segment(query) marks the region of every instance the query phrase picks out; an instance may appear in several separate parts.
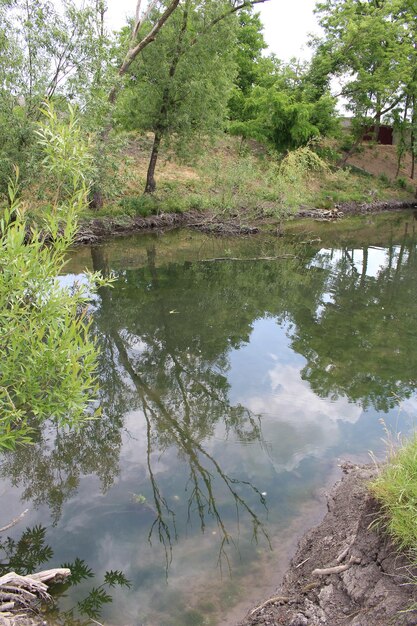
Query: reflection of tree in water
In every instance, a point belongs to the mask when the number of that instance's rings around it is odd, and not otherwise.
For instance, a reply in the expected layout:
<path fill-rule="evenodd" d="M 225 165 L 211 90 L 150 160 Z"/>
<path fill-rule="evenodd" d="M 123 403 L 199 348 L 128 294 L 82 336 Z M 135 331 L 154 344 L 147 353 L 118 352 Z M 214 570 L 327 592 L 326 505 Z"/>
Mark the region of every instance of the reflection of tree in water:
<path fill-rule="evenodd" d="M 378 410 L 387 411 L 403 399 L 410 397 L 417 387 L 417 354 L 416 350 L 417 260 L 415 239 L 405 237 L 401 245 L 388 247 L 384 264 L 375 276 L 366 275 L 372 250 L 363 249 L 361 257 L 362 263 L 361 272 L 356 269 L 353 250 L 344 249 L 341 257 L 328 273 L 324 286 L 324 293 L 331 297 L 323 299 L 318 308 L 293 310 L 294 327 L 291 334 L 293 349 L 302 354 L 308 361 L 301 374 L 319 396 L 337 398 L 345 395 L 349 400 L 362 403 L 363 407 L 373 406 Z M 317 273 L 323 270 L 311 269 Z"/>
<path fill-rule="evenodd" d="M 3 456 L 0 475 L 11 477 L 13 484 L 23 488 L 22 498 L 37 505 L 48 504 L 57 523 L 64 502 L 75 495 L 82 475 L 95 474 L 100 478 L 103 490 L 108 489 L 117 475 L 124 417 L 129 410 L 141 409 L 146 421 L 148 435 L 147 460 L 156 516 L 150 534 L 156 533 L 165 545 L 169 560 L 172 538 L 176 536 L 175 513 L 167 503 L 152 466 L 156 455 L 173 446 L 188 468 L 189 519 L 196 515 L 203 530 L 209 516 L 215 519 L 221 531 L 221 554 L 232 539 L 223 520 L 222 509 L 217 500 L 219 485 L 228 493 L 228 503 L 233 502 L 251 521 L 253 534 L 265 533 L 256 514 L 257 501 L 264 505 L 263 498 L 256 488 L 238 477 L 230 477 L 203 443 L 220 424 L 229 432 L 235 432 L 241 441 L 249 442 L 262 439 L 259 420 L 242 406 L 230 406 L 228 397 L 229 387 L 226 376 L 229 349 L 248 341 L 254 319 L 278 307 L 272 302 L 285 302 L 285 293 L 276 287 L 290 275 L 267 262 L 239 268 L 233 263 L 171 265 L 162 271 L 157 270 L 155 248 L 149 247 L 146 266 L 143 270 L 121 272 L 113 289 L 102 289 L 94 321 L 101 352 L 98 370 L 101 390 L 102 418 L 90 422 L 79 432 L 65 432 L 50 424 L 39 430 L 34 445 Z M 108 272 L 103 248 L 94 248 L 92 254 L 94 268 Z"/>
<path fill-rule="evenodd" d="M 249 482 L 228 476 L 219 462 L 203 445 L 204 439 L 211 437 L 217 424 L 223 423 L 227 431 L 234 431 L 244 441 L 260 440 L 261 432 L 259 420 L 242 406 L 230 406 L 228 398 L 229 385 L 225 375 L 228 365 L 227 352 L 232 341 L 235 346 L 249 338 L 252 318 L 248 312 L 240 326 L 236 324 L 236 315 L 230 316 L 230 329 L 219 323 L 218 285 L 212 280 L 206 281 L 205 268 L 191 265 L 180 268 L 172 266 L 159 273 L 155 265 L 155 248 L 148 250 L 148 267 L 143 271 L 130 272 L 120 277 L 112 289 L 105 288 L 100 291 L 101 305 L 95 319 L 100 333 L 105 329 L 106 341 L 113 343 L 114 364 L 130 382 L 136 393 L 135 406 L 140 408 L 146 421 L 148 441 L 147 448 L 147 466 L 152 489 L 156 517 L 149 532 L 149 539 L 155 531 L 166 550 L 167 560 L 171 557 L 172 538 L 176 536 L 175 513 L 163 496 L 152 465 L 152 456 L 173 446 L 188 468 L 188 518 L 197 514 L 202 531 L 206 525 L 207 516 L 214 518 L 221 533 L 220 557 L 227 558 L 226 545 L 232 541 L 216 499 L 215 483 L 219 478 L 235 504 L 238 514 L 244 511 L 251 521 L 253 535 L 256 539 L 260 531 L 266 538 L 265 529 L 241 492 L 246 488 L 255 494 L 261 503 L 265 504 L 262 494 Z M 107 272 L 106 262 L 99 248 L 93 251 L 94 268 Z M 114 373 L 101 382 L 106 387 L 115 380 Z"/>
<path fill-rule="evenodd" d="M 120 416 L 110 417 L 104 415 L 99 419 L 90 421 L 78 432 L 68 432 L 49 424 L 38 430 L 33 444 L 3 455 L 0 473 L 2 477 L 10 477 L 14 485 L 23 488 L 22 500 L 31 501 L 36 507 L 46 503 L 51 511 L 55 524 L 59 520 L 64 502 L 76 493 L 82 475 L 96 474 L 100 480 L 104 492 L 110 487 L 119 471 L 118 464 L 120 451 L 122 422 Z"/>
<path fill-rule="evenodd" d="M 262 494 L 239 476 L 231 477 L 204 442 L 220 427 L 237 436 L 240 441 L 263 441 L 259 419 L 242 406 L 230 406 L 228 381 L 229 351 L 248 342 L 255 320 L 269 316 L 288 324 L 293 348 L 308 360 L 302 374 L 319 396 L 345 396 L 366 406 L 373 404 L 378 409 L 386 409 L 412 393 L 416 387 L 415 308 L 417 299 L 415 242 L 405 239 L 401 247 L 388 249 L 386 266 L 374 277 L 366 275 L 367 249 L 363 249 L 363 270 L 358 273 L 349 250 L 345 250 L 335 270 L 323 261 L 320 268 L 308 263 L 318 250 L 305 248 L 297 259 L 274 262 L 236 262 L 171 264 L 158 269 L 155 247 L 148 247 L 147 265 L 139 270 L 120 271 L 113 288 L 102 288 L 94 322 L 101 350 L 98 374 L 101 386 L 103 417 L 90 423 L 79 433 L 62 432 L 51 426 L 40 432 L 34 445 L 4 456 L 0 474 L 12 477 L 14 484 L 24 487 L 23 497 L 39 504 L 48 503 L 57 521 L 64 501 L 75 494 L 82 474 L 97 474 L 106 490 L 117 475 L 124 417 L 128 411 L 140 409 L 145 419 L 148 438 L 146 459 L 153 498 L 154 521 L 149 535 L 157 535 L 165 546 L 168 561 L 177 524 L 174 507 L 164 496 L 154 458 L 172 447 L 188 467 L 188 515 L 191 521 L 196 515 L 202 530 L 211 517 L 221 530 L 221 556 L 232 539 L 224 521 L 222 492 L 250 522 L 254 534 L 265 532 L 256 513 Z M 103 247 L 92 249 L 94 269 L 108 271 Z"/>

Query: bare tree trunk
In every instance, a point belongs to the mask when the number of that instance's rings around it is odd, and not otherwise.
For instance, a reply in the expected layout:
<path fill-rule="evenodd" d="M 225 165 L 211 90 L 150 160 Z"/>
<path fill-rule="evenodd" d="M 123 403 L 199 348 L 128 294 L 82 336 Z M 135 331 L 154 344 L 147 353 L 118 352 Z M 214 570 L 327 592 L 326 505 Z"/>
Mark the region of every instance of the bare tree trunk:
<path fill-rule="evenodd" d="M 152 193 L 156 191 L 155 170 L 159 152 L 159 149 L 162 137 L 162 133 L 159 129 L 155 133 L 153 145 L 150 159 L 148 167 L 146 183 L 144 193 Z"/>
<path fill-rule="evenodd" d="M 374 142 L 378 142 L 381 122 L 382 112 L 381 98 L 380 94 L 376 93 L 375 95 L 376 99 L 375 110 L 375 114 L 373 118 L 373 126 L 372 139 Z"/>
<path fill-rule="evenodd" d="M 175 75 L 179 61 L 183 52 L 183 47 L 184 39 L 187 29 L 189 9 L 189 1 L 187 1 L 184 10 L 182 23 L 178 38 L 176 49 L 169 70 L 169 77 L 170 81 L 164 90 L 161 107 L 159 115 L 159 123 L 155 132 L 153 145 L 150 160 L 148 167 L 147 178 L 144 193 L 153 193 L 156 189 L 155 172 L 159 151 L 160 144 L 167 127 L 167 119 L 168 113 L 172 104 L 172 100 L 170 90 L 170 85 Z"/>
<path fill-rule="evenodd" d="M 413 111 L 411 119 L 411 169 L 410 178 L 414 178 L 415 164 L 416 157 L 415 152 L 415 128 L 417 120 L 416 109 L 416 98 L 413 93 L 412 102 Z"/>
<path fill-rule="evenodd" d="M 138 43 L 130 47 L 119 69 L 118 74 L 120 78 L 125 74 L 133 62 L 142 50 L 153 41 L 155 40 L 156 36 L 165 23 L 178 6 L 180 0 L 173 0 L 166 9 L 147 35 Z M 111 90 L 109 94 L 108 99 L 111 104 L 114 104 L 120 89 L 120 83 L 116 83 Z M 136 22 L 133 32 L 136 36 L 140 24 Z"/>
<path fill-rule="evenodd" d="M 408 113 L 409 101 L 409 95 L 407 95 L 406 98 L 404 110 L 402 123 L 400 127 L 400 137 L 398 149 L 397 168 L 395 178 L 399 176 L 402 160 L 406 148 L 405 135 L 405 127 Z"/>

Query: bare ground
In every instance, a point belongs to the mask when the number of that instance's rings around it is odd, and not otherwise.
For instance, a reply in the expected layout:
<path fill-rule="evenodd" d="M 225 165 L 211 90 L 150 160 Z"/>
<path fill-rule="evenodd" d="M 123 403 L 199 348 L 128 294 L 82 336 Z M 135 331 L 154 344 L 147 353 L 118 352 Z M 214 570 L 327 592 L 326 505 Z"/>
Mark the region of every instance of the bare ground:
<path fill-rule="evenodd" d="M 410 583 L 411 577 L 417 575 L 406 556 L 399 553 L 395 546 L 379 526 L 372 523 L 379 518 L 380 510 L 378 504 L 369 493 L 367 484 L 375 474 L 375 468 L 361 467 L 346 464 L 342 467 L 345 474 L 328 496 L 328 512 L 321 524 L 306 534 L 300 542 L 296 553 L 285 576 L 281 587 L 274 596 L 253 609 L 238 626 L 417 626 L 417 610 L 403 612 L 417 602 L 417 585 Z M 313 570 L 346 566 L 338 573 L 318 574 Z"/>
<path fill-rule="evenodd" d="M 397 146 L 391 145 L 385 145 L 366 143 L 362 143 L 358 152 L 350 156 L 347 163 L 364 170 L 375 176 L 385 175 L 391 181 L 395 180 L 398 166 Z M 417 185 L 417 179 L 410 179 L 411 167 L 411 157 L 408 153 L 403 156 L 399 172 L 399 176 L 406 179 L 409 184 Z"/>

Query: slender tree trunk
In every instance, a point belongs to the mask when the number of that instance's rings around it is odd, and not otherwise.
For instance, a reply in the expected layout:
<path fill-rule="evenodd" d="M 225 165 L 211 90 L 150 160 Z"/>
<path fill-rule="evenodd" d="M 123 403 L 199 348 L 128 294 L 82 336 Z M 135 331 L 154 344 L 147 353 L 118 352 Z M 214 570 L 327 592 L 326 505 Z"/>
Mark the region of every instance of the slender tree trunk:
<path fill-rule="evenodd" d="M 30 9 L 30 4 L 28 0 L 26 0 L 26 26 L 25 24 L 26 32 L 26 42 L 28 53 L 28 62 L 29 66 L 28 70 L 29 78 L 29 105 L 32 109 L 33 103 L 33 87 L 34 79 L 33 56 L 33 44 L 31 31 L 32 27 L 32 17 Z"/>
<path fill-rule="evenodd" d="M 374 122 L 373 141 L 378 142 L 379 135 L 381 123 L 381 111 L 382 109 L 381 104 L 381 100 L 379 95 L 377 95 L 376 110 L 375 119 L 374 117 Z"/>
<path fill-rule="evenodd" d="M 413 93 L 412 100 L 412 117 L 411 140 L 411 156 L 412 160 L 410 177 L 414 180 L 415 170 L 415 127 L 417 122 L 416 107 L 416 99 Z"/>
<path fill-rule="evenodd" d="M 170 88 L 176 72 L 179 61 L 183 52 L 183 48 L 184 38 L 187 30 L 188 18 L 188 1 L 184 9 L 182 25 L 179 34 L 176 49 L 169 70 L 169 81 L 164 90 L 161 107 L 159 115 L 159 123 L 155 132 L 153 145 L 147 173 L 147 178 L 144 193 L 153 193 L 156 189 L 155 172 L 161 140 L 167 129 L 167 119 L 170 108 L 173 106 Z"/>
<path fill-rule="evenodd" d="M 407 119 L 409 103 L 409 95 L 407 95 L 406 98 L 404 110 L 402 123 L 400 127 L 400 136 L 399 143 L 397 151 L 398 152 L 397 163 L 397 168 L 395 176 L 396 179 L 399 175 L 400 170 L 403 156 L 406 150 L 405 129 Z"/>
<path fill-rule="evenodd" d="M 367 275 L 368 263 L 368 247 L 363 247 L 362 252 L 363 254 L 362 267 L 361 277 L 360 284 L 362 288 L 365 284 Z"/>
<path fill-rule="evenodd" d="M 148 247 L 146 251 L 147 253 L 147 257 L 149 270 L 152 278 L 152 286 L 154 287 L 158 286 L 158 276 L 156 266 L 156 249 L 155 245 L 153 245 Z"/>
<path fill-rule="evenodd" d="M 159 153 L 159 149 L 161 141 L 163 134 L 161 130 L 157 130 L 154 136 L 154 140 L 151 155 L 148 167 L 147 174 L 146 184 L 145 188 L 144 193 L 151 193 L 155 192 L 156 188 L 155 173 L 156 165 Z"/>

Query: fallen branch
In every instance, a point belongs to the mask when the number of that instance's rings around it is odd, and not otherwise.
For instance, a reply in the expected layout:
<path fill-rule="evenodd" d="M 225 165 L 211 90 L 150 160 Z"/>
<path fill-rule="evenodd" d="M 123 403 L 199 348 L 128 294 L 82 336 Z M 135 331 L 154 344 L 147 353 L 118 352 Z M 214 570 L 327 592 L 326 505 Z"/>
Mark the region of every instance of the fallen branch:
<path fill-rule="evenodd" d="M 354 564 L 358 564 L 362 561 L 359 558 L 351 556 L 347 564 L 320 569 L 320 568 L 313 570 L 312 575 L 317 575 L 321 576 L 341 573 L 349 568 Z"/>
<path fill-rule="evenodd" d="M 9 529 L 14 526 L 28 513 L 29 509 L 25 509 L 20 515 L 15 518 L 9 523 L 3 527 L 0 528 L 0 532 L 3 532 Z"/>
<path fill-rule="evenodd" d="M 250 257 L 246 258 L 230 257 L 221 257 L 205 259 L 202 259 L 201 262 L 208 262 L 229 261 L 240 261 L 244 262 L 253 261 L 272 261 L 280 259 L 295 258 L 295 255 L 291 254 L 283 254 L 283 255 L 271 257 Z"/>
<path fill-rule="evenodd" d="M 46 570 L 36 573 L 30 574 L 30 578 L 31 578 L 39 582 L 53 584 L 59 582 L 61 582 L 71 575 L 71 570 L 67 568 L 53 568 L 55 569 Z"/>
<path fill-rule="evenodd" d="M 336 559 L 337 562 L 340 563 L 345 559 L 351 547 L 351 544 L 349 544 L 338 556 Z"/>
<path fill-rule="evenodd" d="M 46 582 L 52 583 L 64 580 L 72 573 L 68 568 L 55 568 L 24 576 L 22 576 L 14 572 L 10 572 L 0 577 L 0 600 L 6 600 L 0 604 L 0 614 L 18 607 L 27 608 L 32 605 L 39 599 L 46 601 L 50 601 L 51 597 L 48 592 L 48 587 Z"/>

